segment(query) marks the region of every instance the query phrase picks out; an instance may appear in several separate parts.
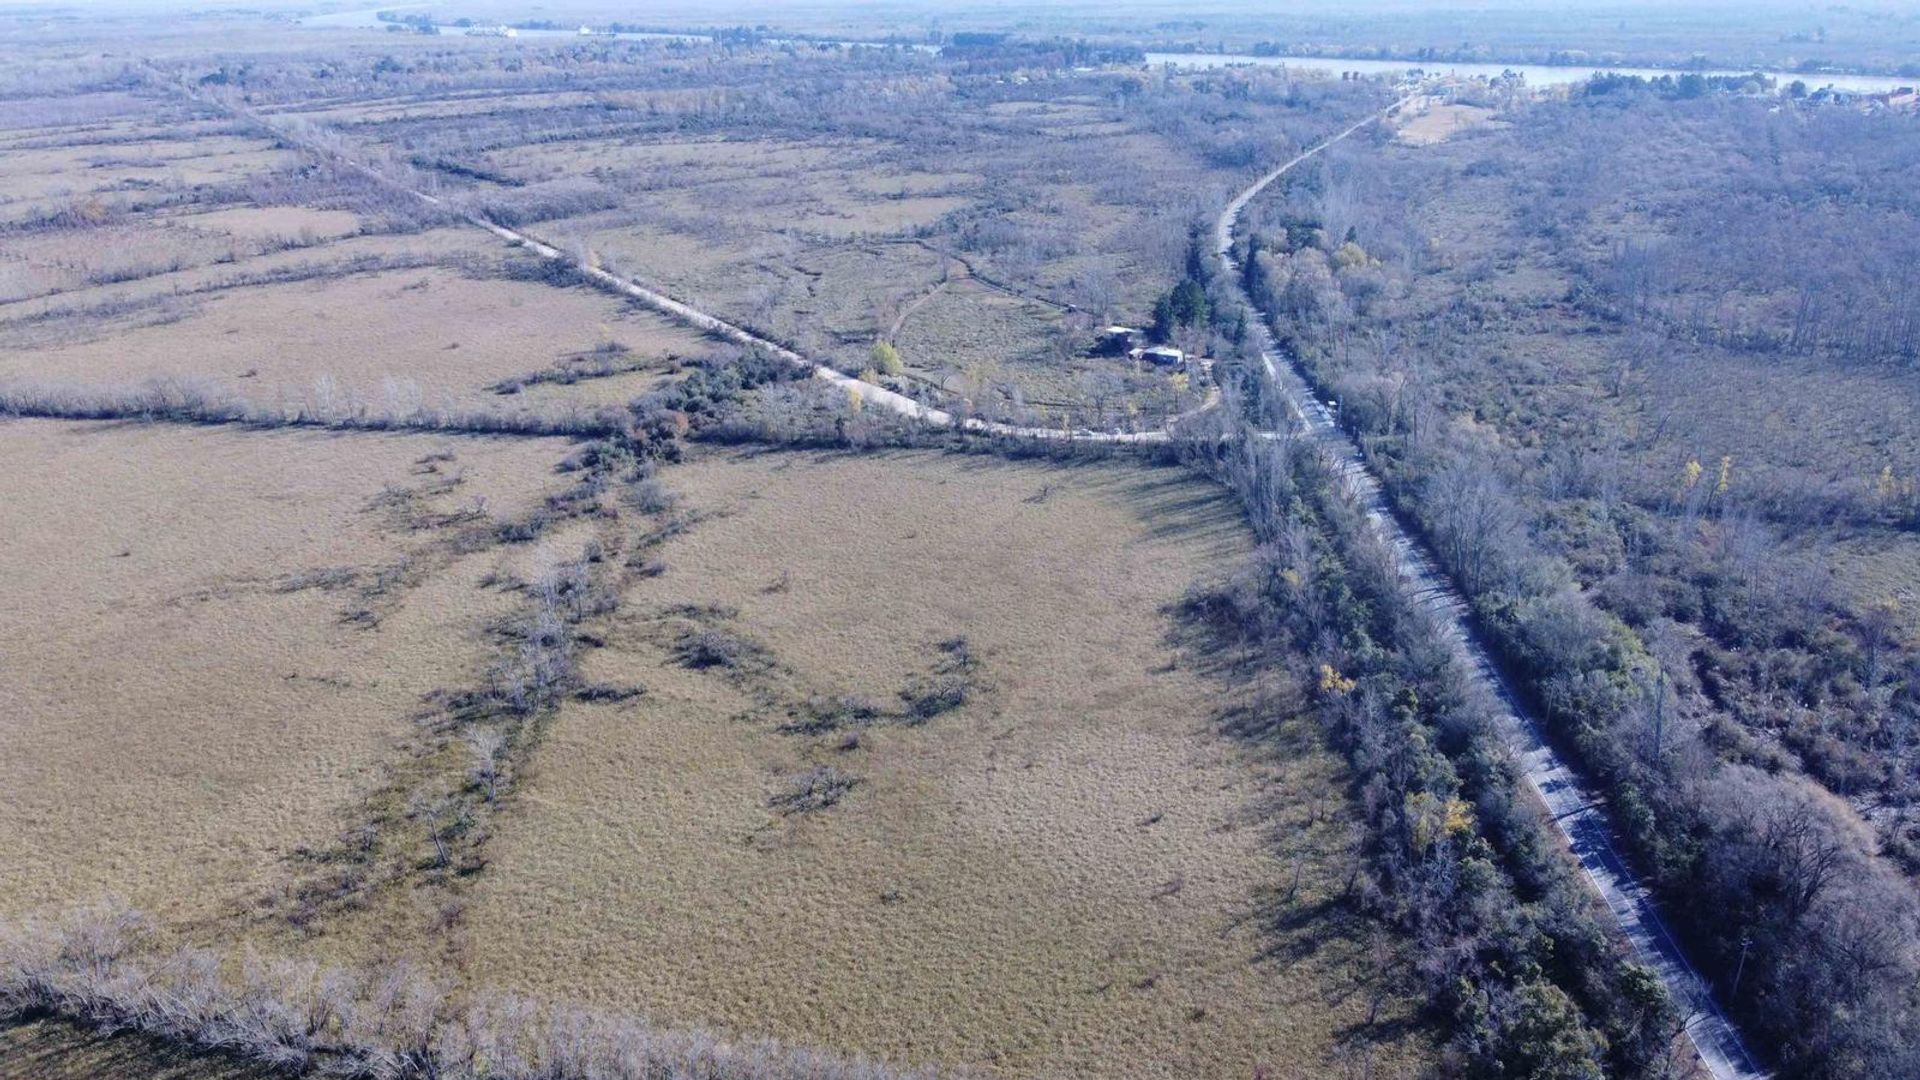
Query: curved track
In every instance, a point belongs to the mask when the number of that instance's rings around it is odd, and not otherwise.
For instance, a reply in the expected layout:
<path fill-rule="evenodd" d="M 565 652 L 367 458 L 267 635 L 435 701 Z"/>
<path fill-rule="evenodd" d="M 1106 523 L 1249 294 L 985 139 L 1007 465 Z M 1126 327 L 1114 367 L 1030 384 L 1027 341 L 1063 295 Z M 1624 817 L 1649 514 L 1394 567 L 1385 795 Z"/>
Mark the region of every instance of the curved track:
<path fill-rule="evenodd" d="M 1412 592 L 1430 611 L 1469 671 L 1501 705 L 1500 728 L 1526 779 L 1624 937 L 1688 1013 L 1684 1030 L 1703 1065 L 1718 1080 L 1766 1080 L 1708 987 L 1685 958 L 1642 885 L 1616 851 L 1603 806 L 1557 754 L 1473 630 L 1464 598 L 1443 574 L 1422 541 L 1396 517 L 1355 441 L 1337 427 L 1295 358 L 1282 354 L 1261 316 L 1253 328 L 1265 372 L 1303 432 L 1329 450 L 1350 496 L 1363 508 L 1370 525 L 1395 554 L 1399 570 Z M 957 417 L 886 388 L 859 379 L 620 275 L 580 262 L 551 244 L 478 215 L 466 214 L 471 223 L 542 258 L 565 263 L 593 283 L 712 336 L 767 352 L 810 371 L 813 377 L 858 395 L 861 403 L 936 425 L 1001 437 L 1112 443 L 1161 443 L 1172 438 L 1167 430 L 1140 432 L 1068 431 Z M 1233 231 L 1245 206 L 1283 175 L 1398 108 L 1404 101 L 1366 117 L 1269 170 L 1230 201 L 1214 224 L 1214 249 L 1239 289 L 1239 269 L 1232 259 Z M 367 165 L 299 139 L 256 115 L 247 115 L 283 138 L 435 206 L 446 206 L 441 198 L 400 184 Z"/>

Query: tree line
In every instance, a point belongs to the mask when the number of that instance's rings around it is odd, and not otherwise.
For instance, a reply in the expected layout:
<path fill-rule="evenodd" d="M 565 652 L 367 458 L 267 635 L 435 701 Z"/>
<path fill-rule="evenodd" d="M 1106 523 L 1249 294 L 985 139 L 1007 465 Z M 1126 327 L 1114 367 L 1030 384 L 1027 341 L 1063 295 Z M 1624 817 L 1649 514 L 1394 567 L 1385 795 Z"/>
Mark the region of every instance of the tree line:
<path fill-rule="evenodd" d="M 1595 443 L 1597 416 L 1536 399 L 1502 349 L 1541 317 L 1487 287 L 1496 260 L 1542 236 L 1559 241 L 1574 272 L 1573 302 L 1592 277 L 1576 243 L 1605 209 L 1611 173 L 1595 143 L 1628 162 L 1659 153 L 1636 117 L 1603 137 L 1574 112 L 1602 105 L 1537 105 L 1502 146 L 1557 147 L 1557 159 L 1463 149 L 1469 173 L 1557 172 L 1558 188 L 1518 188 L 1484 240 L 1507 251 L 1431 253 L 1420 238 L 1433 200 L 1418 193 L 1444 166 L 1383 147 L 1350 151 L 1288 190 L 1241 251 L 1249 291 L 1357 436 L 1395 505 L 1426 534 L 1445 569 L 1470 599 L 1477 625 L 1561 744 L 1604 795 L 1629 858 L 1672 915 L 1691 956 L 1784 1077 L 1844 1078 L 1920 1075 L 1920 903 L 1845 805 L 1801 775 L 1802 767 L 1844 792 L 1849 769 L 1884 792 L 1909 790 L 1915 660 L 1886 626 L 1844 609 L 1819 584 L 1776 557 L 1732 458 L 1692 460 L 1645 495 Z M 1647 109 L 1689 108 L 1689 124 L 1718 124 L 1727 102 L 1653 102 Z M 1634 386 L 1603 373 L 1585 402 L 1604 402 Z M 1745 214 L 1737 199 L 1685 210 L 1686 215 Z M 1856 121 L 1841 117 L 1839 135 L 1795 135 L 1802 142 L 1849 138 Z M 1327 224 L 1352 216 L 1362 223 L 1352 233 Z M 1879 256 L 1862 250 L 1844 261 L 1855 268 Z M 1622 345 L 1659 352 L 1665 338 Z M 1844 216 L 1877 199 L 1862 192 Z M 1559 379 L 1592 378 L 1575 368 Z"/>

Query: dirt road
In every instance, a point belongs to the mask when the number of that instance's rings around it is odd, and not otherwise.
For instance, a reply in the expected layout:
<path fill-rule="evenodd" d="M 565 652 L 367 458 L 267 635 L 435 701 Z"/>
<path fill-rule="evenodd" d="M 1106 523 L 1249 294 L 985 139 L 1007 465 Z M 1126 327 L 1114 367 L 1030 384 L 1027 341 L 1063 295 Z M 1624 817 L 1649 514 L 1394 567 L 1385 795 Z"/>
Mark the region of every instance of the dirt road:
<path fill-rule="evenodd" d="M 1641 884 L 1615 850 L 1603 807 L 1555 752 L 1473 632 L 1464 601 L 1417 537 L 1396 518 L 1375 476 L 1368 470 L 1357 444 L 1336 426 L 1294 359 L 1280 352 L 1262 318 L 1253 328 L 1267 377 L 1291 407 L 1299 427 L 1332 450 L 1349 494 L 1361 505 L 1377 534 L 1389 545 L 1412 592 L 1428 606 L 1469 668 L 1503 706 L 1500 722 L 1510 750 L 1595 890 L 1642 961 L 1658 972 L 1673 999 L 1688 1013 L 1686 1032 L 1706 1068 L 1719 1080 L 1764 1080 L 1728 1019 L 1678 947 Z M 718 338 L 765 351 L 810 371 L 812 376 L 858 396 L 864 407 L 877 407 L 932 424 L 1003 437 L 1117 443 L 1155 443 L 1169 440 L 1168 431 L 1130 432 L 1065 431 L 962 418 L 846 374 L 619 275 L 582 263 L 534 236 L 470 214 L 469 222 L 540 257 L 564 263 L 598 285 Z M 1244 207 L 1280 177 L 1386 115 L 1390 109 L 1366 117 L 1268 171 L 1231 200 L 1214 224 L 1215 250 L 1239 281 L 1231 250 L 1233 230 Z M 402 186 L 364 164 L 276 129 L 278 135 L 436 206 L 445 205 L 438 197 Z M 222 101 L 239 114 L 271 128 L 271 122 Z"/>

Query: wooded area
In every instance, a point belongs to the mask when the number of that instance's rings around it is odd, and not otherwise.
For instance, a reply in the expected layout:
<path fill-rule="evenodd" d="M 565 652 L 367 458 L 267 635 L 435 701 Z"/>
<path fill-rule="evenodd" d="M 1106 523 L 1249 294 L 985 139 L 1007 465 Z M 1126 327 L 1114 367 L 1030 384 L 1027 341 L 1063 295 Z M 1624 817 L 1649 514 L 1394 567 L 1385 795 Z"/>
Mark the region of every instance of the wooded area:
<path fill-rule="evenodd" d="M 1502 659 L 1611 803 L 1613 818 L 1723 998 L 1791 1076 L 1870 1078 L 1919 1070 L 1914 821 L 1919 672 L 1913 665 L 1916 442 L 1916 287 L 1907 273 L 1920 242 L 1920 202 L 1909 179 L 1920 156 L 1910 117 L 1811 111 L 1723 93 L 1687 99 L 1612 85 L 1504 113 L 1511 126 L 1416 150 L 1378 142 L 1337 152 L 1264 211 L 1245 254 L 1249 288 L 1363 444 L 1399 507 L 1429 535 Z M 1901 552 L 1897 572 L 1845 573 L 1859 546 Z"/>

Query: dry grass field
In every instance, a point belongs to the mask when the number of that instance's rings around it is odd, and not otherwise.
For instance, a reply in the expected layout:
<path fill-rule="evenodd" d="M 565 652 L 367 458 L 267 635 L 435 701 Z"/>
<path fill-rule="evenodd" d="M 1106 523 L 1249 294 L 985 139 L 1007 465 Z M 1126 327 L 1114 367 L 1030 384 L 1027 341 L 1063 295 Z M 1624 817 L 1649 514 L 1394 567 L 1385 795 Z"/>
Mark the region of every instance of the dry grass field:
<path fill-rule="evenodd" d="M 114 894 L 171 920 L 210 925 L 283 874 L 280 863 L 296 845 L 330 840 L 352 798 L 371 783 L 428 692 L 469 677 L 487 655 L 480 628 L 504 603 L 474 583 L 491 565 L 486 555 L 444 562 L 423 554 L 436 529 L 395 525 L 380 499 L 385 492 L 417 489 L 420 512 L 451 515 L 482 500 L 492 513 L 522 512 L 539 499 L 564 448 L 552 442 L 435 437 L 342 437 L 14 420 L 0 425 L 0 467 L 8 509 L 0 554 L 14 597 L 0 614 L 6 661 L 0 668 L 1 783 L 9 793 L 0 810 L 0 913 L 13 918 L 36 909 Z M 381 612 L 377 628 L 346 618 L 363 603 Z M 384 571 L 396 580 L 379 595 L 367 595 Z"/>
<path fill-rule="evenodd" d="M 597 47 L 583 50 L 584 66 L 629 64 L 599 92 L 478 93 L 451 101 L 414 97 L 306 103 L 292 96 L 270 108 L 282 118 L 322 123 L 368 151 L 403 152 L 434 169 L 433 180 L 471 204 L 519 220 L 537 235 L 730 319 L 760 329 L 853 373 L 875 340 L 910 336 L 909 367 L 942 386 L 955 374 L 996 386 L 995 400 L 1064 400 L 1089 411 L 1079 369 L 1088 361 L 1089 328 L 1106 320 L 1146 325 L 1154 300 L 1176 280 L 1189 229 L 1245 171 L 1245 143 L 1278 139 L 1302 101 L 1293 87 L 1264 87 L 1255 107 L 1211 102 L 1235 89 L 1202 79 L 1169 81 L 1163 102 L 1137 109 L 1115 99 L 1126 90 L 1106 76 L 1030 84 L 989 79 L 959 98 L 954 77 L 898 58 L 803 54 L 780 61 L 748 54 L 723 73 L 669 53 L 636 78 L 630 58 Z M 921 330 L 899 315 L 956 272 L 957 254 L 985 287 L 947 290 L 929 315 L 947 317 Z M 1220 108 L 1236 114 L 1217 129 L 1183 128 L 1180 113 Z M 1202 139 L 1229 143 L 1216 153 Z M 1245 110 L 1270 118 L 1256 126 Z"/>
<path fill-rule="evenodd" d="M 88 48 L 85 29 L 61 23 L 25 57 L 1 58 L 0 381 L 100 391 L 171 382 L 255 407 L 250 425 L 0 418 L 0 571 L 14 587 L 0 624 L 0 922 L 116 898 L 152 914 L 162 940 L 259 955 L 370 965 L 403 957 L 451 989 L 450 1010 L 501 990 L 884 1060 L 1006 1077 L 1323 1076 L 1351 1066 L 1406 1075 L 1433 1057 L 1413 1002 L 1379 997 L 1374 931 L 1337 900 L 1361 855 L 1344 773 L 1307 715 L 1274 717 L 1268 742 L 1236 735 L 1265 689 L 1226 681 L 1189 652 L 1172 609 L 1190 587 L 1242 568 L 1252 542 L 1234 503 L 1184 471 L 1129 460 L 1070 466 L 919 450 L 859 454 L 720 449 L 661 404 L 606 442 L 264 427 L 285 418 L 541 413 L 622 407 L 682 376 L 711 344 L 302 146 L 329 145 L 855 371 L 880 339 L 897 341 L 909 378 L 955 395 L 1039 404 L 1088 396 L 1160 409 L 1175 395 L 1086 354 L 1094 318 L 1143 315 L 1176 274 L 1190 216 L 1246 164 L 1192 148 L 1167 116 L 1123 101 L 1107 74 L 1041 87 L 939 69 L 927 58 L 564 43 L 531 47 L 371 33 L 306 37 L 246 16 L 218 16 L 240 29 L 217 58 L 194 31 L 152 30 L 136 66 Z M 0 1031 L 0 1077 L 241 1078 L 247 1070 L 137 1039 L 101 1039 L 35 1016 Z M 725 371 L 703 370 L 688 413 L 734 402 Z M 1272 88 L 1257 108 L 1298 120 L 1313 110 Z M 763 110 L 767 86 L 803 90 Z"/>
<path fill-rule="evenodd" d="M 1243 693 L 1198 675 L 1172 643 L 1168 607 L 1192 582 L 1237 564 L 1249 547 L 1237 510 L 1215 491 L 1172 470 L 1034 465 L 912 454 L 858 456 L 714 453 L 664 474 L 698 524 L 661 550 L 665 574 L 636 584 L 587 670 L 591 677 L 648 687 L 633 703 L 565 706 L 497 839 L 495 860 L 468 907 L 465 928 L 474 979 L 920 1063 L 964 1063 L 1000 1076 L 1324 1076 L 1364 1004 L 1352 985 L 1357 948 L 1320 908 L 1348 865 L 1340 770 L 1302 719 L 1289 725 L 1287 756 L 1253 752 L 1218 730 Z M 958 638 L 978 664 L 965 704 L 919 722 L 897 714 Z M 832 805 L 796 810 L 781 797 L 819 769 L 853 783 Z M 703 630 L 741 644 L 740 662 L 690 668 L 685 638 Z M 875 715 L 843 722 L 818 719 L 820 703 Z M 1377 1065 L 1417 1060 L 1415 1047 L 1387 1044 Z"/>
<path fill-rule="evenodd" d="M 567 356 L 613 342 L 649 359 L 696 354 L 706 348 L 695 334 L 608 297 L 582 289 L 557 290 L 537 283 L 479 278 L 432 266 L 361 274 L 346 272 L 313 280 L 225 289 L 159 311 L 144 307 L 99 322 L 87 338 L 67 344 L 27 339 L 8 349 L 0 337 L 0 378 L 98 385 L 139 383 L 156 378 L 203 380 L 258 405 L 312 404 L 323 380 L 340 400 L 381 409 L 405 406 L 407 399 L 463 405 L 507 404 L 488 387 L 553 366 Z M 615 397 L 588 398 L 595 403 L 628 400 L 640 389 L 630 380 L 616 380 Z M 73 334 L 75 321 L 59 320 L 59 333 Z M 550 385 L 540 397 L 571 396 Z M 584 382 L 566 390 L 601 389 Z M 43 319 L 33 329 L 51 328 Z"/>
<path fill-rule="evenodd" d="M 1431 104 L 1411 116 L 1399 126 L 1396 136 L 1400 142 L 1415 146 L 1428 146 L 1447 141 L 1463 133 L 1484 127 L 1497 126 L 1499 122 L 1494 119 L 1495 110 L 1481 106 L 1462 104 Z"/>

